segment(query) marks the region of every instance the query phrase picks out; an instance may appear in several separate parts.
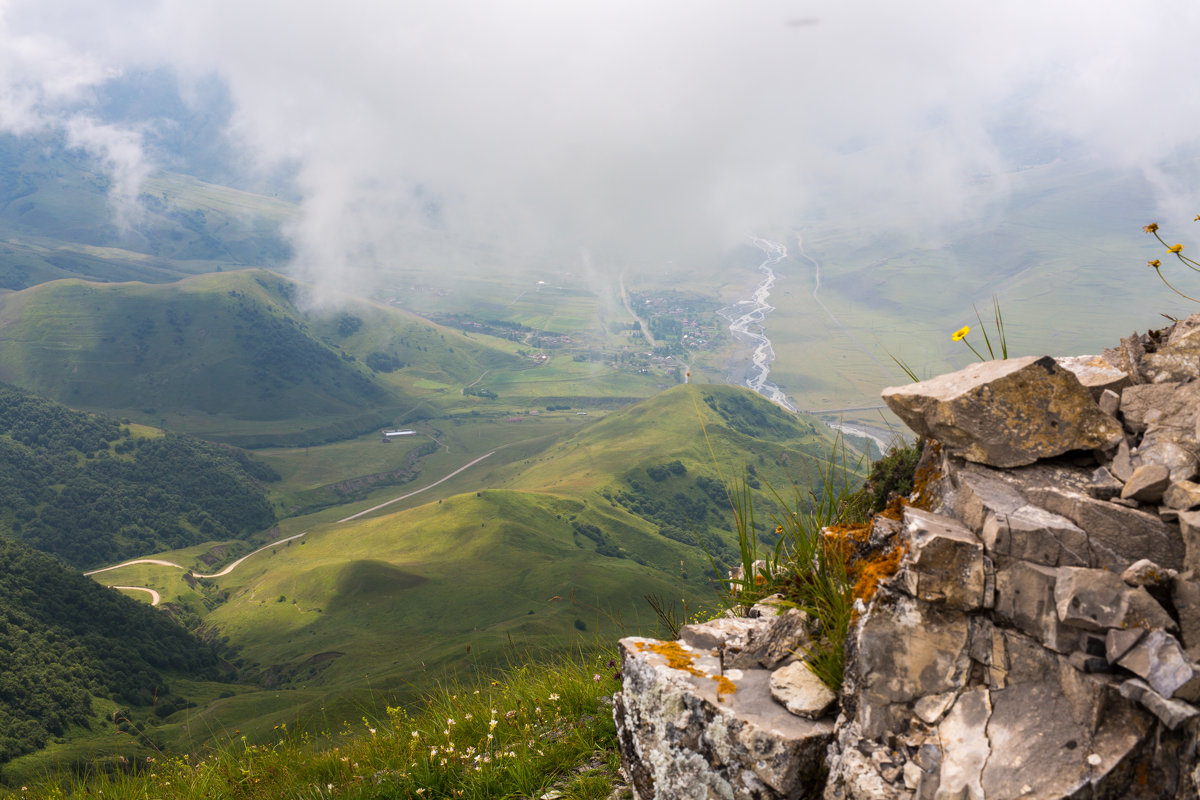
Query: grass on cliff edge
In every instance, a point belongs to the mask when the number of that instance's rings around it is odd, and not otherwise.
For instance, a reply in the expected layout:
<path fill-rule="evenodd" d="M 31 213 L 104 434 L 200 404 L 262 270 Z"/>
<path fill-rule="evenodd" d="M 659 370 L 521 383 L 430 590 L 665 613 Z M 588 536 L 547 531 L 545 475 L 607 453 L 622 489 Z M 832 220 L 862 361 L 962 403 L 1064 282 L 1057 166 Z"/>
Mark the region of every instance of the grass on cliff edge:
<path fill-rule="evenodd" d="M 612 712 L 604 698 L 621 688 L 612 651 L 517 666 L 495 680 L 485 678 L 438 688 L 409 710 L 389 708 L 384 719 L 367 718 L 328 732 L 321 746 L 281 722 L 271 743 L 254 745 L 238 735 L 213 748 L 190 756 L 153 756 L 133 762 L 95 763 L 92 775 L 55 774 L 40 782 L 0 789 L 0 797 L 43 798 L 102 797 L 106 800 L 272 799 L 277 798 L 469 798 L 539 797 L 555 789 L 566 799 L 590 800 L 609 796 L 615 785 L 619 763 Z"/>

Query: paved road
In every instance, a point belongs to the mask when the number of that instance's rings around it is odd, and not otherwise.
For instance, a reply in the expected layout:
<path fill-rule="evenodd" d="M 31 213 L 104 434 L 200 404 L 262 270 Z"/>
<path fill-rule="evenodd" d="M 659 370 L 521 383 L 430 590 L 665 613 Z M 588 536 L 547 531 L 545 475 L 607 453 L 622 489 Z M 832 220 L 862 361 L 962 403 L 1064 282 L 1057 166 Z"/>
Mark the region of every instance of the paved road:
<path fill-rule="evenodd" d="M 430 489 L 446 481 L 494 454 L 495 450 L 477 458 L 460 468 L 438 480 L 422 488 L 372 507 L 337 521 L 339 523 L 350 521 Z"/>
<path fill-rule="evenodd" d="M 168 561 L 156 559 L 136 559 L 111 566 L 82 573 L 86 576 L 90 576 L 127 566 L 139 564 L 152 564 L 173 567 L 180 569 L 184 569 L 182 566 Z"/>
<path fill-rule="evenodd" d="M 161 601 L 161 596 L 157 591 L 146 587 L 109 585 L 109 589 L 136 591 L 148 592 L 151 596 L 151 606 L 157 606 Z"/>
<path fill-rule="evenodd" d="M 438 480 L 418 489 L 339 520 L 336 524 L 350 521 L 433 488 L 452 478 L 494 454 L 495 450 L 475 459 Z M 304 531 L 289 537 L 278 540 L 259 548 L 229 564 L 217 573 L 209 574 L 192 573 L 196 578 L 213 578 L 222 577 L 229 574 L 242 563 L 253 556 L 284 543 L 303 537 L 309 531 Z M 90 576 L 132 565 L 143 564 L 151 564 L 185 570 L 183 566 L 169 561 L 158 559 L 135 559 L 114 565 L 86 572 L 84 576 Z M 144 591 L 151 594 L 151 605 L 156 606 L 162 601 L 158 592 L 147 587 L 129 586 L 109 586 L 109 588 L 136 591 Z"/>

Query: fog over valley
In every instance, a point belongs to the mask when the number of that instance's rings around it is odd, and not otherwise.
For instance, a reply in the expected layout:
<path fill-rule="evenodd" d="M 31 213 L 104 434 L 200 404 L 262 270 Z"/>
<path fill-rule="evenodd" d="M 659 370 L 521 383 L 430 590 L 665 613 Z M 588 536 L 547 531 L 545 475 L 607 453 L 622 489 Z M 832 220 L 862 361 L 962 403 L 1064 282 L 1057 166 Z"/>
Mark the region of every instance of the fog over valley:
<path fill-rule="evenodd" d="M 1161 4 L 1152 13 L 1119 2 L 1009 3 L 981 8 L 950 2 L 840 4 L 769 0 L 752 3 L 401 3 L 181 2 L 141 0 L 106 3 L 6 0 L 0 7 L 0 128 L 21 135 L 58 131 L 109 171 L 114 213 L 122 224 L 137 225 L 136 195 L 150 171 L 221 155 L 224 175 L 281 177 L 301 208 L 289 228 L 297 274 L 332 288 L 369 288 L 393 267 L 451 263 L 515 269 L 531 262 L 576 262 L 583 246 L 603 270 L 709 257 L 743 240 L 747 233 L 829 219 L 852 223 L 865 236 L 902 229 L 923 246 L 940 244 L 967 225 L 987 229 L 1006 217 L 1017 170 L 1067 160 L 1138 177 L 1145 187 L 1127 212 L 1131 223 L 1152 215 L 1180 223 L 1194 212 L 1194 139 L 1200 100 L 1178 88 L 1200 12 L 1186 1 Z M 177 127 L 200 121 L 220 144 L 204 153 L 166 153 L 162 146 L 197 134 Z M 178 97 L 158 87 L 159 106 L 139 96 L 148 73 L 170 82 Z"/>

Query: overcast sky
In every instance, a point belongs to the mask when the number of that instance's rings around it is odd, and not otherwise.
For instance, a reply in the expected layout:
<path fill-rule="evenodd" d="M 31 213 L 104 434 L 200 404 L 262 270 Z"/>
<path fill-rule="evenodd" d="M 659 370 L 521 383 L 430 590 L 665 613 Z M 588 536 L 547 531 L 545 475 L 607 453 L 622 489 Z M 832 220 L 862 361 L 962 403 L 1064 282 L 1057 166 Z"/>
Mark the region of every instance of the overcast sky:
<path fill-rule="evenodd" d="M 345 285 L 353 275 L 399 262 L 461 258 L 465 244 L 485 243 L 512 259 L 548 254 L 575 259 L 582 248 L 605 264 L 650 262 L 724 247 L 753 230 L 850 211 L 873 224 L 930 229 L 974 217 L 1005 193 L 1005 174 L 1030 159 L 1083 158 L 1142 171 L 1159 187 L 1159 201 L 1182 214 L 1200 204 L 1188 175 L 1167 167 L 1196 156 L 1200 93 L 1192 89 L 1200 4 L 1187 0 L 1149 4 L 1115 0 L 982 3 L 874 0 L 815 2 L 771 0 L 505 0 L 370 0 L 0 0 L 0 128 L 20 133 L 61 130 L 113 172 L 115 208 L 137 194 L 139 181 L 155 166 L 140 144 L 152 118 L 133 124 L 100 124 L 95 90 L 134 71 L 170 67 L 186 87 L 215 77 L 226 84 L 235 108 L 229 131 L 250 167 L 293 166 L 303 215 L 294 232 L 300 270 Z"/>

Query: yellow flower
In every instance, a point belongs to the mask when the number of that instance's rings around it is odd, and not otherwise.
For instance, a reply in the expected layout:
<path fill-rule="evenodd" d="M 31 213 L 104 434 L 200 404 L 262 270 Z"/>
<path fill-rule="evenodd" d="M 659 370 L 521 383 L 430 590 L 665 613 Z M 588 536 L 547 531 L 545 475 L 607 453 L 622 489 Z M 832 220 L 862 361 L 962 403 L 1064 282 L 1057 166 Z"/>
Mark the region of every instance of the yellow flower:
<path fill-rule="evenodd" d="M 1168 252 L 1175 253 L 1181 252 L 1184 246 L 1178 243 L 1167 248 Z"/>
<path fill-rule="evenodd" d="M 1194 219 L 1194 221 L 1200 221 L 1200 215 L 1197 215 Z"/>
<path fill-rule="evenodd" d="M 1147 262 L 1148 265 L 1153 267 L 1157 269 L 1161 266 L 1160 260 L 1156 259 Z"/>
<path fill-rule="evenodd" d="M 1152 223 L 1144 227 L 1144 233 L 1153 233 L 1157 231 L 1158 227 L 1157 223 Z"/>
<path fill-rule="evenodd" d="M 964 339 L 969 333 L 970 329 L 969 325 L 963 327 L 952 334 L 952 341 L 960 341 Z"/>
<path fill-rule="evenodd" d="M 775 532 L 777 535 L 782 534 L 784 530 L 782 525 L 778 525 L 776 528 Z"/>

